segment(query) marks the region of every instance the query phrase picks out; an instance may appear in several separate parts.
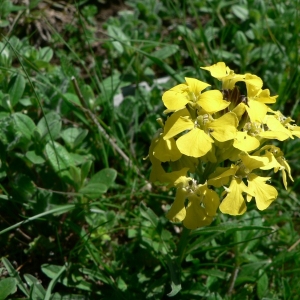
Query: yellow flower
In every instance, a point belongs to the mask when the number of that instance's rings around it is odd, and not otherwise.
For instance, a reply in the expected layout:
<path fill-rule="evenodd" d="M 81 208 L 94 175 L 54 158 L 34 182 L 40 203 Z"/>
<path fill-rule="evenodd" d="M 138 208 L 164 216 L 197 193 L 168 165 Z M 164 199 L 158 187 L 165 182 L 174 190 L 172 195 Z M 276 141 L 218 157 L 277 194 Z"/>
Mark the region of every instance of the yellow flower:
<path fill-rule="evenodd" d="M 224 100 L 221 92 L 217 90 L 213 90 L 207 91 L 202 93 L 202 91 L 210 85 L 196 79 L 185 77 L 186 83 L 184 84 L 180 84 L 176 86 L 164 93 L 162 99 L 164 104 L 167 108 L 166 113 L 176 111 L 184 108 L 188 103 L 194 106 L 198 106 L 204 109 L 206 112 L 211 113 L 221 110 L 227 107 L 230 103 Z"/>
<path fill-rule="evenodd" d="M 247 209 L 246 207 L 245 200 L 242 194 L 243 193 L 248 193 L 246 194 L 252 193 L 240 178 L 233 178 L 230 184 L 229 188 L 226 188 L 227 195 L 223 200 L 219 207 L 221 212 L 225 214 L 236 215 L 240 215 L 245 213 Z"/>
<path fill-rule="evenodd" d="M 236 115 L 233 113 L 228 113 L 217 119 L 213 119 L 210 115 L 199 115 L 196 120 L 193 120 L 187 109 L 175 112 L 171 117 L 167 119 L 165 126 L 165 132 L 164 139 L 169 139 L 183 132 L 190 131 L 180 136 L 176 141 L 177 147 L 182 154 L 193 157 L 202 157 L 212 148 L 213 138 L 221 142 L 223 142 L 235 138 L 237 130 L 236 129 L 238 122 Z"/>
<path fill-rule="evenodd" d="M 169 188 L 170 187 L 174 186 L 175 181 L 181 176 L 185 176 L 189 168 L 183 168 L 177 171 L 170 172 L 166 172 L 163 168 L 161 164 L 162 163 L 154 154 L 160 153 L 160 149 L 156 152 L 153 150 L 157 148 L 157 145 L 159 149 L 160 148 L 159 143 L 163 143 L 166 142 L 162 139 L 162 135 L 160 134 L 159 138 L 154 138 L 150 146 L 149 153 L 149 157 L 152 165 L 152 169 L 150 175 L 150 181 L 153 182 L 167 183 Z M 170 153 L 169 151 L 167 157 L 170 158 L 172 157 L 172 150 Z M 175 156 L 178 156 L 176 150 L 175 152 Z M 180 155 L 181 157 L 181 152 Z"/>
<path fill-rule="evenodd" d="M 230 89 L 230 90 L 234 88 L 236 82 L 244 79 L 245 75 L 243 75 L 235 74 L 230 68 L 226 66 L 224 62 L 218 62 L 218 63 L 208 67 L 202 67 L 200 68 L 210 72 L 212 77 L 216 78 L 221 81 L 222 81 L 222 89 Z"/>
<path fill-rule="evenodd" d="M 268 157 L 269 161 L 269 164 L 261 168 L 263 170 L 268 170 L 273 168 L 275 173 L 279 170 L 281 170 L 283 181 L 286 190 L 287 188 L 287 178 L 286 173 L 287 173 L 291 181 L 294 181 L 291 174 L 291 169 L 288 163 L 285 159 L 283 155 L 283 152 L 279 148 L 272 145 L 267 145 L 263 147 L 258 151 L 253 154 L 257 155 L 261 155 L 261 152 L 265 152 L 264 156 Z"/>
<path fill-rule="evenodd" d="M 178 149 L 175 141 L 174 138 L 166 139 L 164 139 L 164 135 L 163 133 L 159 133 L 159 137 L 153 140 L 153 146 L 154 144 L 153 150 L 153 154 L 159 161 L 164 162 L 171 161 L 175 161 L 179 159 L 182 155 L 180 151 Z"/>
<path fill-rule="evenodd" d="M 197 185 L 196 181 L 191 178 L 185 177 L 181 177 L 176 183 L 178 187 L 176 193 L 175 201 L 167 214 L 167 218 L 174 222 L 182 222 L 185 227 L 189 229 L 195 229 L 199 227 L 207 226 L 212 222 L 217 210 L 219 206 L 219 198 L 216 192 L 208 188 L 206 184 L 200 185 L 202 184 Z M 187 198 L 188 202 L 185 204 Z"/>
<path fill-rule="evenodd" d="M 258 209 L 260 210 L 264 210 L 269 207 L 270 204 L 277 198 L 278 194 L 277 190 L 274 187 L 264 183 L 272 177 L 260 177 L 255 174 L 249 174 L 248 179 L 248 186 L 250 191 L 249 195 L 251 197 L 247 197 L 248 203 L 252 198 L 252 194 L 254 198 L 255 197 L 256 204 Z"/>

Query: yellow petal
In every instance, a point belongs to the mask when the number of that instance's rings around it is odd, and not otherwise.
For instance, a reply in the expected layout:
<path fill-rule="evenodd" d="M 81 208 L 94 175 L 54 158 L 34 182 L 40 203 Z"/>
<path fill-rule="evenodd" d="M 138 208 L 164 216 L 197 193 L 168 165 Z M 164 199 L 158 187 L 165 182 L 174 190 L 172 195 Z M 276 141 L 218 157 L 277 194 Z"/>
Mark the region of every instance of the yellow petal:
<path fill-rule="evenodd" d="M 201 94 L 202 90 L 203 90 L 211 85 L 201 81 L 194 78 L 191 78 L 185 77 L 185 79 L 189 88 L 189 91 L 193 93 L 197 96 Z"/>
<path fill-rule="evenodd" d="M 233 178 L 231 182 L 229 187 L 227 196 L 224 199 L 220 205 L 220 211 L 224 214 L 228 214 L 234 216 L 241 215 L 245 213 L 247 209 L 246 204 L 244 198 L 242 194 L 247 187 L 246 186 L 241 179 L 237 179 Z"/>
<path fill-rule="evenodd" d="M 290 129 L 292 134 L 297 137 L 300 138 L 300 127 L 298 126 L 290 125 L 289 128 Z"/>
<path fill-rule="evenodd" d="M 189 132 L 177 139 L 176 143 L 178 148 L 181 153 L 186 155 L 189 156 L 196 157 L 200 157 L 206 154 L 212 147 L 213 140 L 202 130 L 197 128 L 194 128 Z"/>
<path fill-rule="evenodd" d="M 262 90 L 259 94 L 257 99 L 259 102 L 266 103 L 270 103 L 268 104 L 274 103 L 276 102 L 276 98 L 279 96 L 275 95 L 277 96 L 272 96 L 271 98 L 269 89 L 264 89 L 266 90 Z"/>
<path fill-rule="evenodd" d="M 267 116 L 266 120 L 265 120 L 267 125 L 269 129 L 269 131 L 263 132 L 262 135 L 264 137 L 268 136 L 268 132 L 269 133 L 271 137 L 272 133 L 270 133 L 270 131 L 276 133 L 274 134 L 279 136 L 277 138 L 276 136 L 273 138 L 280 140 L 280 141 L 284 140 L 288 138 L 292 138 L 293 140 L 293 136 L 290 130 L 289 130 L 278 120 L 273 116 Z"/>
<path fill-rule="evenodd" d="M 246 110 L 246 105 L 244 103 L 240 103 L 231 111 L 235 113 L 239 121 L 240 121 Z"/>
<path fill-rule="evenodd" d="M 175 111 L 184 108 L 185 106 L 189 101 L 189 97 L 187 91 L 186 93 L 187 87 L 188 86 L 184 84 L 180 84 L 165 92 L 162 97 L 162 101 L 169 111 Z"/>
<path fill-rule="evenodd" d="M 269 164 L 269 160 L 268 157 L 255 156 L 251 156 L 247 153 L 244 152 L 239 155 L 244 165 L 249 171 L 250 172 L 255 169 L 263 167 Z"/>
<path fill-rule="evenodd" d="M 175 141 L 173 138 L 166 140 L 163 139 L 163 134 L 161 134 L 158 140 L 156 145 L 153 150 L 153 154 L 156 158 L 162 162 L 173 161 L 179 160 L 182 155 L 180 151 L 178 149 Z"/>
<path fill-rule="evenodd" d="M 232 165 L 231 167 L 227 167 L 225 168 L 221 167 L 217 167 L 214 173 L 213 173 L 208 177 L 210 178 L 207 183 L 208 185 L 212 185 L 216 187 L 220 187 L 228 184 L 230 177 L 231 176 L 235 175 L 235 174 L 239 167 L 237 166 Z"/>
<path fill-rule="evenodd" d="M 212 114 L 219 111 L 224 109 L 229 106 L 230 102 L 223 100 L 223 96 L 221 92 L 218 90 L 210 90 L 201 94 L 197 103 L 199 105 L 207 112 L 211 114 Z"/>
<path fill-rule="evenodd" d="M 210 133 L 214 138 L 220 142 L 222 142 L 230 140 L 235 138 L 236 136 L 237 130 L 236 128 L 238 124 L 238 120 L 235 114 L 231 112 L 230 112 L 208 124 L 208 127 L 210 131 Z"/>
<path fill-rule="evenodd" d="M 287 161 L 282 157 L 278 157 L 277 160 L 280 165 L 281 165 L 281 169 L 283 181 L 286 191 L 287 189 L 287 181 L 286 172 L 287 172 L 291 181 L 294 181 L 291 174 L 291 169 Z"/>
<path fill-rule="evenodd" d="M 205 210 L 207 215 L 213 217 L 215 216 L 218 208 L 220 204 L 220 200 L 218 194 L 214 191 L 210 189 L 206 188 L 204 195 L 204 197 L 202 200 L 202 202 L 204 205 Z"/>
<path fill-rule="evenodd" d="M 248 186 L 255 198 L 257 207 L 259 210 L 263 210 L 269 207 L 270 204 L 277 198 L 278 194 L 277 190 L 272 186 L 264 183 L 272 177 L 260 177 L 254 174 L 250 174 L 248 177 Z"/>
<path fill-rule="evenodd" d="M 247 132 L 239 132 L 241 131 L 237 132 L 236 138 L 234 140 L 233 146 L 238 149 L 244 151 L 248 152 L 254 150 L 260 146 L 260 143 L 258 139 L 247 134 Z"/>
<path fill-rule="evenodd" d="M 164 134 L 163 138 L 165 139 L 169 139 L 186 130 L 190 130 L 194 127 L 194 123 L 191 119 L 187 109 L 182 109 L 174 113 L 166 120 L 164 128 Z"/>
<path fill-rule="evenodd" d="M 245 81 L 247 89 L 247 96 L 250 97 L 254 97 L 260 92 L 263 85 L 263 82 L 261 78 L 255 75 L 247 73 L 246 75 L 245 73 Z"/>
<path fill-rule="evenodd" d="M 195 195 L 192 195 L 188 197 L 189 201 L 189 203 L 186 209 L 186 216 L 183 222 L 183 224 L 186 228 L 190 229 L 194 229 L 205 226 L 210 225 L 213 220 L 213 217 L 207 216 L 206 212 L 204 208 L 200 206 L 200 198 Z"/>
<path fill-rule="evenodd" d="M 180 159 L 176 161 L 170 163 L 172 170 L 179 170 L 185 167 L 189 168 L 189 170 L 191 173 L 195 173 L 196 171 L 197 166 L 199 162 L 199 159 L 197 158 L 191 157 L 184 155 L 182 155 Z"/>
<path fill-rule="evenodd" d="M 245 213 L 247 209 L 246 206 L 244 198 L 242 194 L 247 188 L 241 179 L 235 179 L 233 178 L 229 187 L 228 193 L 227 195 L 222 202 L 219 207 L 221 212 L 225 214 L 236 215 L 241 215 Z"/>
<path fill-rule="evenodd" d="M 265 170 L 276 169 L 277 172 L 278 170 L 281 166 L 278 162 L 274 155 L 268 151 L 266 151 L 266 153 L 262 156 L 266 156 L 269 160 L 269 162 L 266 166 L 260 167 L 261 170 Z"/>
<path fill-rule="evenodd" d="M 257 101 L 249 99 L 248 102 L 249 107 L 247 106 L 246 105 L 246 109 L 250 118 L 251 122 L 258 122 L 262 123 L 267 113 L 268 109 L 268 107 L 263 103 L 261 103 Z"/>
<path fill-rule="evenodd" d="M 166 215 L 166 216 L 170 221 L 175 222 L 180 222 L 184 220 L 186 216 L 185 199 L 188 193 L 185 189 L 182 188 L 178 188 L 176 192 L 176 194 L 174 202 L 172 205 L 172 206 Z"/>
<path fill-rule="evenodd" d="M 220 80 L 230 74 L 230 69 L 228 68 L 224 62 L 218 62 L 218 63 L 211 66 L 205 67 L 201 67 L 201 69 L 208 70 L 211 74 L 211 76 Z"/>

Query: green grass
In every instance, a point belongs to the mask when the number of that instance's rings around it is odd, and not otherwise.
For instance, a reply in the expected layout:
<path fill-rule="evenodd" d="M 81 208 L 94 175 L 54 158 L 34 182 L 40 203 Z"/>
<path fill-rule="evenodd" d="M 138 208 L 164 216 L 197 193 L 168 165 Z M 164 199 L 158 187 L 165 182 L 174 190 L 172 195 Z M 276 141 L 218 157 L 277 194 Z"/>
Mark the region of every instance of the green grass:
<path fill-rule="evenodd" d="M 156 119 L 163 115 L 162 92 L 183 81 L 186 75 L 208 81 L 207 73 L 199 68 L 222 60 L 237 72 L 254 73 L 263 79 L 264 87 L 279 95 L 277 103 L 271 108 L 280 110 L 300 124 L 299 21 L 300 1 L 237 1 L 194 0 L 178 1 L 131 0 L 126 2 L 127 8 L 99 23 L 99 13 L 110 6 L 109 2 L 95 6 L 88 1 L 68 1 L 62 5 L 46 2 L 47 10 L 39 9 L 44 1 L 31 1 L 31 7 L 12 6 L 10 1 L 0 0 L 0 234 L 1 264 L 0 299 L 23 299 L 168 299 L 167 294 L 173 291 L 175 299 L 297 299 L 300 292 L 299 217 L 300 166 L 298 156 L 300 144 L 298 139 L 280 144 L 292 168 L 294 183 L 289 182 L 289 190 L 285 191 L 277 173 L 271 183 L 279 190 L 279 198 L 266 210 L 260 213 L 253 204 L 248 206 L 248 212 L 240 217 L 230 217 L 220 213 L 211 226 L 195 230 L 186 239 L 187 244 L 180 268 L 177 256 L 180 251 L 181 224 L 173 225 L 165 217 L 166 209 L 173 203 L 174 193 L 148 183 L 151 162 L 142 159 L 147 156 L 151 140 L 158 128 Z M 125 87 L 138 84 L 144 80 L 153 88 L 149 91 L 139 87 L 130 89 L 120 106 L 114 108 L 113 99 Z M 66 7 L 74 12 L 75 19 L 69 24 L 53 23 L 49 12 L 67 14 Z M 170 76 L 167 83 L 157 83 L 154 79 Z"/>

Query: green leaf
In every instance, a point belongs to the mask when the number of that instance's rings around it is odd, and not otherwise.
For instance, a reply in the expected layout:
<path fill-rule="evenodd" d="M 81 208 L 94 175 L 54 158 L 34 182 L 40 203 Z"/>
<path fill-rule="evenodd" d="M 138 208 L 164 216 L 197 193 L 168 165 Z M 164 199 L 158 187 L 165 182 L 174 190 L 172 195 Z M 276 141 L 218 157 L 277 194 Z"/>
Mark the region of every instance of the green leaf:
<path fill-rule="evenodd" d="M 80 145 L 84 139 L 87 135 L 88 134 L 88 130 L 74 127 L 75 128 L 69 128 L 63 131 L 62 130 L 61 136 L 67 145 L 73 149 Z"/>
<path fill-rule="evenodd" d="M 73 143 L 74 148 L 78 147 L 83 141 L 87 135 L 88 134 L 88 130 L 86 129 L 85 129 L 81 130 L 81 131 L 74 141 L 74 145 Z"/>
<path fill-rule="evenodd" d="M 260 270 L 259 273 L 259 275 L 261 275 L 257 282 L 257 295 L 259 299 L 262 299 L 266 294 L 268 290 L 268 288 L 269 282 L 267 274 L 262 270 Z"/>
<path fill-rule="evenodd" d="M 179 49 L 180 48 L 176 45 L 169 45 L 151 53 L 151 56 L 158 58 L 161 60 L 165 59 L 171 56 L 176 53 Z M 150 58 L 147 58 L 145 61 L 145 66 L 148 66 L 154 63 Z"/>
<path fill-rule="evenodd" d="M 172 281 L 171 284 L 171 289 L 172 289 L 170 293 L 166 294 L 170 297 L 172 297 L 179 293 L 182 288 L 180 283 L 178 284 L 176 284 L 176 283 Z"/>
<path fill-rule="evenodd" d="M 233 14 L 237 17 L 242 21 L 244 21 L 248 19 L 249 17 L 249 12 L 246 6 L 238 5 L 233 5 L 231 8 Z"/>
<path fill-rule="evenodd" d="M 10 231 L 19 227 L 20 226 L 32 221 L 43 217 L 49 215 L 54 214 L 52 215 L 58 216 L 58 215 L 66 213 L 74 209 L 76 205 L 72 204 L 66 204 L 53 208 L 55 209 L 48 210 L 42 213 L 38 214 L 35 215 L 19 222 L 0 231 L 0 235 Z M 3 264 L 4 263 L 3 261 L 4 257 L 2 260 Z M 11 268 L 13 268 L 12 265 Z"/>
<path fill-rule="evenodd" d="M 116 281 L 117 286 L 119 290 L 124 291 L 126 291 L 128 287 L 124 280 L 120 277 L 118 277 Z"/>
<path fill-rule="evenodd" d="M 150 208 L 146 207 L 144 203 L 141 202 L 140 205 L 140 211 L 143 217 L 149 220 L 154 227 L 157 227 L 159 218 L 158 217 Z"/>
<path fill-rule="evenodd" d="M 37 6 L 39 2 L 43 1 L 41 0 L 30 0 L 29 9 L 30 10 L 31 10 Z"/>
<path fill-rule="evenodd" d="M 112 185 L 116 178 L 117 174 L 116 170 L 110 168 L 106 168 L 98 172 L 92 176 L 89 182 L 89 184 L 98 184 L 100 183 L 105 185 L 108 187 L 110 187 Z"/>
<path fill-rule="evenodd" d="M 30 299 L 36 300 L 43 299 L 44 299 L 45 294 L 46 292 L 38 279 L 33 276 L 29 274 L 24 274 L 24 278 L 29 286 L 30 286 Z"/>
<path fill-rule="evenodd" d="M 41 156 L 35 153 L 37 152 L 34 151 L 30 151 L 26 152 L 25 156 L 28 160 L 34 164 L 43 164 L 45 161 L 45 159 Z"/>
<path fill-rule="evenodd" d="M 16 74 L 18 75 L 13 76 L 9 83 L 9 88 L 8 92 L 10 96 L 10 101 L 12 106 L 15 106 L 21 98 L 24 92 L 26 83 L 24 77 L 20 74 Z"/>
<path fill-rule="evenodd" d="M 2 259 L 3 266 L 4 265 L 8 272 L 10 276 L 14 278 L 15 279 L 20 290 L 28 297 L 29 297 L 29 293 L 26 287 L 22 281 L 18 273 L 11 264 L 4 256 Z"/>
<path fill-rule="evenodd" d="M 44 61 L 45 62 L 50 62 L 51 58 L 52 60 L 53 54 L 53 50 L 49 47 L 45 47 L 41 49 L 40 49 L 39 53 L 40 55 L 40 59 Z"/>
<path fill-rule="evenodd" d="M 44 300 L 50 300 L 51 294 L 52 291 L 56 284 L 59 280 L 62 275 L 66 270 L 66 266 L 61 266 L 63 267 L 55 266 L 58 267 L 57 270 L 57 271 L 52 278 L 52 279 L 49 284 L 47 289 L 46 294 L 44 298 Z M 43 270 L 43 266 L 42 265 L 42 270 L 47 276 L 47 273 L 45 273 L 49 270 L 44 271 L 48 268 L 46 267 L 45 266 Z"/>
<path fill-rule="evenodd" d="M 37 129 L 40 135 L 40 137 L 43 143 L 47 142 L 51 139 L 55 140 L 60 137 L 60 133 L 62 124 L 60 115 L 53 111 L 44 116 L 39 122 L 37 126 Z"/>
<path fill-rule="evenodd" d="M 107 28 L 108 35 L 114 40 L 112 43 L 115 49 L 121 54 L 124 52 L 124 48 L 123 45 L 130 45 L 129 39 L 120 28 L 113 25 L 109 25 Z"/>
<path fill-rule="evenodd" d="M 14 113 L 12 116 L 14 120 L 16 129 L 21 132 L 24 137 L 28 140 L 31 140 L 32 134 L 36 127 L 36 126 L 31 118 L 24 114 L 20 113 Z"/>
<path fill-rule="evenodd" d="M 0 300 L 3 300 L 10 295 L 16 292 L 17 290 L 17 286 L 16 288 L 17 283 L 15 279 L 16 278 L 5 278 L 0 281 Z"/>
<path fill-rule="evenodd" d="M 53 265 L 47 264 L 43 264 L 41 267 L 42 272 L 48 277 L 51 279 L 55 278 L 58 273 L 62 270 L 63 266 Z"/>
<path fill-rule="evenodd" d="M 102 194 L 106 192 L 108 188 L 107 186 L 101 183 L 88 183 L 88 184 L 79 190 L 79 192 L 89 198 L 94 199 L 99 198 Z"/>
<path fill-rule="evenodd" d="M 83 184 L 88 175 L 88 174 L 90 171 L 90 169 L 92 165 L 92 161 L 90 160 L 85 162 L 84 162 L 81 167 L 81 184 Z"/>
<path fill-rule="evenodd" d="M 74 163 L 72 157 L 65 148 L 61 145 L 55 142 L 50 142 L 46 145 L 45 149 L 48 159 L 52 167 L 57 174 L 62 178 L 67 178 L 71 179 L 71 176 L 69 170 L 70 166 L 74 166 Z"/>

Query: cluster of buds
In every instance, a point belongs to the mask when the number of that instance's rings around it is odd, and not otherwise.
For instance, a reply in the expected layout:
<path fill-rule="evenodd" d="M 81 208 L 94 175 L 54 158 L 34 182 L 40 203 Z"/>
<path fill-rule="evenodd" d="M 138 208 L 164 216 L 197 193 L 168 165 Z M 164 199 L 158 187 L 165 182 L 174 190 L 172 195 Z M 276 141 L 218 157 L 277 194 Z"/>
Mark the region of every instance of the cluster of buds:
<path fill-rule="evenodd" d="M 219 208 L 223 214 L 239 215 L 244 214 L 247 208 L 246 203 L 254 199 L 259 210 L 264 210 L 277 198 L 278 192 L 274 187 L 267 183 L 271 177 L 261 177 L 262 173 L 273 169 L 275 173 L 280 169 L 285 188 L 287 188 L 287 176 L 293 181 L 290 168 L 281 149 L 270 144 L 271 140 L 283 141 L 289 138 L 300 137 L 300 127 L 294 125 L 292 119 L 284 117 L 280 111 L 273 111 L 268 105 L 276 102 L 277 96 L 270 96 L 269 89 L 262 89 L 263 83 L 260 77 L 252 74 L 236 74 L 221 61 L 214 65 L 201 68 L 210 72 L 211 76 L 222 82 L 222 90 L 205 90 L 211 85 L 193 78 L 185 78 L 186 82 L 175 86 L 163 94 L 162 100 L 166 108 L 164 112 L 168 116 L 165 122 L 161 119 L 157 119 L 161 127 L 152 141 L 150 148 L 149 155 L 152 166 L 150 181 L 166 184 L 168 188 L 176 188 L 175 200 L 167 214 L 168 218 L 173 222 L 182 222 L 186 228 L 193 229 L 211 224 Z M 245 95 L 242 95 L 237 84 L 242 82 L 245 88 Z"/>

